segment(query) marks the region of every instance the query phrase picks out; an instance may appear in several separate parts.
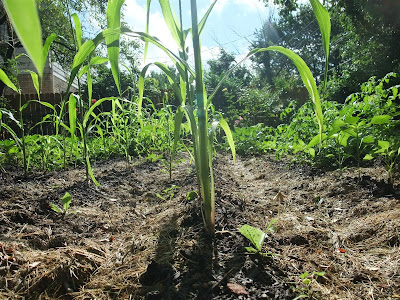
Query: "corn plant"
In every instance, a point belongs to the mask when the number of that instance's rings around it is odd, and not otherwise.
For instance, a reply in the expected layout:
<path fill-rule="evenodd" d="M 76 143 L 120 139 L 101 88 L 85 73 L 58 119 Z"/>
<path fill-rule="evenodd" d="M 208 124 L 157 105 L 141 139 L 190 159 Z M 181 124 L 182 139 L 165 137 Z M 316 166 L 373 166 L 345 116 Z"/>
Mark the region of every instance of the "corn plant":
<path fill-rule="evenodd" d="M 183 30 L 182 17 L 181 1 L 179 1 L 180 14 L 180 20 L 178 21 L 175 13 L 168 0 L 159 0 L 166 23 L 174 40 L 179 48 L 179 56 L 173 54 L 172 52 L 161 45 L 156 38 L 148 37 L 145 41 L 155 44 L 167 53 L 172 60 L 180 75 L 179 82 L 174 78 L 172 73 L 168 67 L 160 63 L 155 63 L 167 76 L 177 97 L 182 102 L 175 115 L 175 144 L 177 143 L 184 114 L 190 125 L 192 135 L 193 153 L 197 176 L 200 188 L 200 192 L 203 202 L 203 220 L 207 231 L 210 235 L 214 235 L 215 229 L 215 191 L 213 170 L 212 165 L 213 139 L 219 124 L 226 133 L 233 155 L 235 159 L 235 150 L 232 135 L 228 126 L 225 120 L 221 118 L 218 120 L 209 120 L 209 112 L 211 105 L 210 99 L 208 99 L 203 79 L 204 75 L 200 47 L 200 35 L 203 30 L 207 20 L 216 2 L 214 1 L 199 23 L 197 13 L 197 4 L 196 0 L 190 0 L 191 16 L 191 29 Z M 194 71 L 187 63 L 188 57 L 186 45 L 186 39 L 191 31 L 195 65 Z M 139 81 L 139 106 L 143 95 L 144 77 L 147 70 L 150 65 L 146 65 L 142 72 Z M 148 16 L 149 14 L 151 1 L 148 0 Z M 194 81 L 194 87 L 190 84 Z M 147 30 L 149 24 L 147 21 Z"/>
<path fill-rule="evenodd" d="M 63 205 L 61 209 L 58 205 L 52 203 L 50 204 L 50 208 L 57 213 L 65 215 L 64 216 L 64 217 L 68 215 L 69 214 L 73 214 L 77 212 L 69 210 L 72 201 L 72 197 L 67 191 L 61 199 Z"/>
<path fill-rule="evenodd" d="M 267 237 L 269 232 L 273 230 L 273 226 L 277 221 L 277 219 L 272 219 L 267 226 L 267 227 L 265 231 L 259 230 L 261 229 L 246 224 L 242 226 L 239 230 L 239 232 L 251 242 L 254 247 L 245 247 L 245 249 L 248 253 L 259 254 L 263 256 L 267 256 L 271 255 L 271 253 L 263 252 L 262 250 L 265 238 Z"/>

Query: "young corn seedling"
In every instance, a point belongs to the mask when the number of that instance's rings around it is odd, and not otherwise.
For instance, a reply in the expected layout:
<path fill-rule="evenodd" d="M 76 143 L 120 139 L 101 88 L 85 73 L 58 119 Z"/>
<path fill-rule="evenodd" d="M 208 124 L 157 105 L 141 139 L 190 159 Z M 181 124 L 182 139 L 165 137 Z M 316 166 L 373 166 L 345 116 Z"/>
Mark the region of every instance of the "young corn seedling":
<path fill-rule="evenodd" d="M 72 197 L 67 191 L 64 196 L 61 199 L 62 204 L 62 208 L 61 209 L 58 205 L 51 203 L 53 204 L 50 204 L 51 209 L 57 213 L 62 214 L 65 216 L 69 215 L 67 214 L 71 214 L 78 213 L 75 211 L 70 211 L 69 208 L 71 204 L 72 200 Z"/>

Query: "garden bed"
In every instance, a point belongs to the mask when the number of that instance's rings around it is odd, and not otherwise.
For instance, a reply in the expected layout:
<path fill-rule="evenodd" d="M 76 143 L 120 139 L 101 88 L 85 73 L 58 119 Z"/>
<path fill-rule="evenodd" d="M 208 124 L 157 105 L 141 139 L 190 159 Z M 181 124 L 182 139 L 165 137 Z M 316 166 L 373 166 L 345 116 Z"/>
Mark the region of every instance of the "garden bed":
<path fill-rule="evenodd" d="M 214 164 L 216 187 L 216 236 L 211 240 L 204 232 L 199 199 L 188 200 L 186 195 L 196 188 L 196 178 L 188 159 L 174 170 L 172 183 L 168 181 L 168 175 L 162 172 L 162 165 L 138 160 L 129 165 L 124 160 L 114 160 L 97 163 L 94 170 L 101 187 L 84 184 L 84 169 L 32 174 L 25 180 L 20 169 L 9 167 L 1 174 L 0 189 L 0 298 L 26 299 L 292 299 L 302 294 L 315 299 L 394 299 L 400 295 L 400 197 L 397 187 L 393 188 L 385 183 L 387 174 L 382 167 L 363 168 L 359 179 L 357 170 L 323 171 L 276 161 L 268 157 L 239 158 L 234 166 L 229 156 L 218 155 Z M 268 233 L 263 250 L 273 254 L 265 257 L 244 252 L 244 247 L 251 245 L 237 230 L 246 223 L 264 230 L 272 218 L 278 218 L 274 232 Z M 72 195 L 71 213 L 64 217 L 49 208 L 52 203 L 58 204 L 66 191 Z M 286 197 L 282 200 L 275 198 L 279 191 Z"/>

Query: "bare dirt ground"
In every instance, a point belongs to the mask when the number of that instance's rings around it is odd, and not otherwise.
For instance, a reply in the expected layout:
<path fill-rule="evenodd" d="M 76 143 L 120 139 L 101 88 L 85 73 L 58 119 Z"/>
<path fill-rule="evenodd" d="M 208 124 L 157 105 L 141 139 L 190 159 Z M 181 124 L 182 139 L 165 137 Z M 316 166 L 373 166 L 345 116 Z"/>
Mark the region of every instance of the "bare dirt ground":
<path fill-rule="evenodd" d="M 174 170 L 172 183 L 168 181 L 168 175 L 162 172 L 161 164 L 136 161 L 130 165 L 120 159 L 98 163 L 94 170 L 101 187 L 85 184 L 83 168 L 49 173 L 35 173 L 25 180 L 20 169 L 9 167 L 0 175 L 0 299 L 293 299 L 301 295 L 310 299 L 400 299 L 400 195 L 397 185 L 393 188 L 385 183 L 386 173 L 382 167 L 363 168 L 359 179 L 357 170 L 325 171 L 275 161 L 267 156 L 238 159 L 235 166 L 227 155 L 218 155 L 214 163 L 216 187 L 216 235 L 213 240 L 204 233 L 199 199 L 187 200 L 187 193 L 196 189 L 196 179 L 188 160 Z M 237 230 L 246 223 L 264 230 L 272 218 L 278 218 L 274 232 L 270 232 L 265 241 L 264 250 L 273 254 L 266 257 L 245 252 L 243 248 L 251 244 Z M 49 209 L 51 203 L 59 203 L 66 191 L 72 195 L 71 210 L 77 212 L 63 216 Z M 286 197 L 280 201 L 275 197 L 279 191 Z"/>

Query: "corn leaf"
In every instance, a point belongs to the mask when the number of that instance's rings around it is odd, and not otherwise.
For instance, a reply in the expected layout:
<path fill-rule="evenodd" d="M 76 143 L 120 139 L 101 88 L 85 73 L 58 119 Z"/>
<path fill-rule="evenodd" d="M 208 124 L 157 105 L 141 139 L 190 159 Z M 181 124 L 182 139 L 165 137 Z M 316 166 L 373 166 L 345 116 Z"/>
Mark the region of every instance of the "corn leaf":
<path fill-rule="evenodd" d="M 22 145 L 22 141 L 21 140 L 18 136 L 13 129 L 6 124 L 2 122 L 1 124 L 1 128 L 2 127 L 8 131 L 12 137 L 19 149 L 21 149 Z M 4 111 L 3 112 L 4 114 Z"/>
<path fill-rule="evenodd" d="M 82 32 L 81 23 L 79 19 L 79 17 L 75 12 L 72 16 L 74 22 L 75 30 L 75 36 L 78 48 L 79 49 L 82 45 Z"/>
<path fill-rule="evenodd" d="M 139 77 L 138 86 L 138 92 L 139 92 L 137 105 L 138 105 L 137 111 L 137 115 L 140 116 L 141 114 L 142 105 L 143 99 L 144 91 L 145 75 L 148 69 L 151 64 L 147 64 L 142 70 Z"/>
<path fill-rule="evenodd" d="M 96 179 L 93 172 L 90 162 L 89 156 L 86 156 L 86 162 L 88 169 L 89 174 L 92 180 L 95 184 L 96 186 L 100 186 L 100 185 Z"/>
<path fill-rule="evenodd" d="M 285 55 L 292 60 L 298 70 L 305 85 L 309 93 L 314 104 L 314 108 L 318 124 L 319 124 L 320 134 L 322 140 L 323 116 L 322 109 L 319 96 L 317 87 L 315 81 L 311 72 L 309 68 L 300 56 L 296 54 L 292 51 L 288 49 L 278 46 L 273 46 L 266 48 L 266 50 L 279 52 Z"/>
<path fill-rule="evenodd" d="M 20 111 L 22 112 L 32 101 L 33 103 L 33 100 L 32 100 L 27 101 L 24 105 L 22 105 L 19 110 Z"/>
<path fill-rule="evenodd" d="M 90 65 L 98 65 L 103 64 L 109 61 L 109 59 L 104 57 L 93 57 L 90 61 Z"/>
<path fill-rule="evenodd" d="M 14 85 L 6 74 L 1 68 L 0 70 L 0 80 L 6 85 L 13 90 L 18 93 L 20 93 L 20 90 Z"/>
<path fill-rule="evenodd" d="M 79 71 L 77 77 L 80 78 L 86 73 L 88 72 L 90 65 L 86 65 L 82 67 Z"/>
<path fill-rule="evenodd" d="M 171 6 L 169 0 L 159 0 L 159 1 L 166 24 L 169 29 L 170 32 L 177 45 L 179 46 L 182 44 L 181 39 L 181 34 L 180 32 L 181 30 L 175 14 L 173 11 Z"/>
<path fill-rule="evenodd" d="M 87 84 L 88 92 L 88 96 L 89 106 L 92 98 L 93 81 L 91 77 L 91 74 L 90 69 L 88 69 L 87 74 Z"/>
<path fill-rule="evenodd" d="M 111 101 L 115 99 L 114 97 L 106 97 L 108 98 L 103 98 L 98 100 L 92 105 L 90 106 L 89 110 L 85 113 L 83 121 L 83 127 L 86 127 L 87 123 L 88 122 L 90 117 L 93 113 L 94 109 L 100 105 L 104 102 L 107 101 Z"/>
<path fill-rule="evenodd" d="M 153 0 L 147 0 L 146 13 L 146 34 L 149 34 L 149 25 L 150 13 L 150 9 L 151 1 Z M 148 50 L 148 41 L 146 41 L 145 43 L 144 54 L 144 58 L 143 60 L 145 63 Z"/>
<path fill-rule="evenodd" d="M 42 35 L 40 23 L 35 0 L 3 0 L 4 6 L 16 32 L 20 40 L 26 51 L 32 60 L 41 78 L 42 77 L 45 62 L 43 58 Z"/>
<path fill-rule="evenodd" d="M 38 97 L 40 97 L 39 82 L 38 76 L 35 72 L 31 71 L 28 72 L 30 73 L 32 80 L 33 84 L 37 94 L 38 94 Z"/>
<path fill-rule="evenodd" d="M 68 210 L 72 200 L 72 197 L 71 196 L 67 191 L 64 196 L 63 196 L 61 200 L 63 204 L 64 212 L 66 213 Z"/>
<path fill-rule="evenodd" d="M 231 149 L 233 159 L 234 163 L 236 158 L 236 153 L 235 146 L 231 130 L 230 129 L 228 124 L 225 119 L 220 119 L 219 122 L 219 124 L 224 131 L 229 145 Z"/>
<path fill-rule="evenodd" d="M 59 213 L 63 213 L 63 210 L 55 204 L 51 203 L 53 204 L 50 204 L 51 209 L 56 212 Z"/>
<path fill-rule="evenodd" d="M 330 17 L 328 11 L 323 7 L 319 1 L 320 0 L 310 0 L 314 13 L 317 19 L 322 37 L 323 46 L 325 54 L 325 71 L 324 88 L 326 88 L 327 80 L 328 65 L 329 53 L 330 38 L 331 32 L 331 26 Z"/>
<path fill-rule="evenodd" d="M 69 112 L 69 130 L 71 134 L 71 136 L 75 136 L 77 117 L 76 108 L 77 100 L 74 94 L 71 94 L 69 98 L 68 104 Z"/>
<path fill-rule="evenodd" d="M 57 35 L 53 33 L 54 34 L 49 35 L 47 38 L 43 47 L 43 54 L 44 64 L 46 63 L 48 55 L 50 48 L 50 47 L 52 43 L 57 37 Z"/>
<path fill-rule="evenodd" d="M 261 252 L 264 241 L 266 234 L 258 228 L 245 224 L 239 230 L 239 232 L 249 240 L 255 247 L 258 252 Z"/>
<path fill-rule="evenodd" d="M 198 27 L 199 33 L 200 36 L 205 26 L 207 20 L 211 12 L 217 1 L 215 0 L 210 6 L 205 14 L 199 23 Z"/>
<path fill-rule="evenodd" d="M 168 67 L 161 63 L 155 62 L 157 63 L 153 63 L 162 70 L 167 77 L 170 83 L 171 84 L 175 94 L 177 96 L 181 103 L 183 102 L 183 96 L 182 98 L 181 90 L 179 86 L 175 80 L 175 75 Z"/>
<path fill-rule="evenodd" d="M 108 56 L 110 61 L 111 68 L 115 83 L 120 94 L 121 94 L 119 79 L 119 41 L 120 35 L 118 33 L 106 36 L 105 40 L 106 40 Z M 118 29 L 121 25 L 120 19 L 121 13 L 121 8 L 125 0 L 109 0 L 107 8 L 107 19 L 108 29 Z"/>
<path fill-rule="evenodd" d="M 180 132 L 183 116 L 184 112 L 182 108 L 183 107 L 179 107 L 175 115 L 174 122 L 174 143 L 173 158 L 175 157 L 177 145 L 179 141 L 180 136 Z"/>

